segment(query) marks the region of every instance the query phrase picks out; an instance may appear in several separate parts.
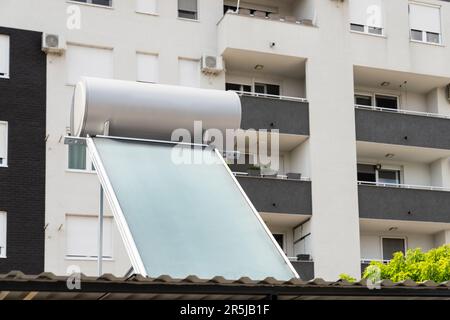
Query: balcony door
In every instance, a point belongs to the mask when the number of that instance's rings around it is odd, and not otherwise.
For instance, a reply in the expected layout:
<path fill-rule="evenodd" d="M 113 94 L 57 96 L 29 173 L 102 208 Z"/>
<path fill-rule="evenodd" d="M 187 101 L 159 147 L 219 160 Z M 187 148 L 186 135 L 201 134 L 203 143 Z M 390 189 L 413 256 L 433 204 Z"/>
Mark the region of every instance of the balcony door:
<path fill-rule="evenodd" d="M 383 236 L 382 241 L 383 260 L 391 260 L 396 252 L 401 252 L 405 255 L 406 249 L 406 242 L 404 238 L 384 238 Z"/>

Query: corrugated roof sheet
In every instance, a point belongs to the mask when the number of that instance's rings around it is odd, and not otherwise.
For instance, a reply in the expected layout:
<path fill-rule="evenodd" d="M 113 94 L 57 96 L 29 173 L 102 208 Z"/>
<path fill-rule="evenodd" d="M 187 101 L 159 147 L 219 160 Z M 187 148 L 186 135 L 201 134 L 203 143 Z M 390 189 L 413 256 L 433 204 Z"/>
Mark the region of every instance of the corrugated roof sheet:
<path fill-rule="evenodd" d="M 18 271 L 14 271 L 0 276 L 0 299 L 81 299 L 85 300 L 110 299 L 245 299 L 254 300 L 272 298 L 283 300 L 310 299 L 388 299 L 392 298 L 415 299 L 450 299 L 450 281 L 439 283 L 428 281 L 421 283 L 408 280 L 397 283 L 387 280 L 381 281 L 379 289 L 370 289 L 365 279 L 354 283 L 340 280 L 335 282 L 329 282 L 322 279 L 316 279 L 309 281 L 294 279 L 287 281 L 279 281 L 273 278 L 267 278 L 262 281 L 255 281 L 246 277 L 235 280 L 228 280 L 218 276 L 211 279 L 200 279 L 195 276 L 190 276 L 184 279 L 175 279 L 164 275 L 157 278 L 146 278 L 139 275 L 134 275 L 127 278 L 116 277 L 110 274 L 105 274 L 99 277 L 80 276 L 81 289 L 69 290 L 67 284 L 68 276 L 56 276 L 51 273 L 42 273 L 38 275 L 26 275 Z"/>

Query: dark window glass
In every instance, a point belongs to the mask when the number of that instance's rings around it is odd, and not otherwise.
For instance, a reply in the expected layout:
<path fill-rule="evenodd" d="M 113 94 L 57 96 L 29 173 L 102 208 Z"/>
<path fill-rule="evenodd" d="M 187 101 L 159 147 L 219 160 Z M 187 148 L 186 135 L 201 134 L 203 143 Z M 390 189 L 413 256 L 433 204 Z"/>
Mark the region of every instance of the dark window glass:
<path fill-rule="evenodd" d="M 378 173 L 378 182 L 380 183 L 399 184 L 400 182 L 400 175 L 399 171 L 391 170 L 379 170 Z"/>
<path fill-rule="evenodd" d="M 69 169 L 82 170 L 86 170 L 86 146 L 84 145 L 76 144 L 73 144 L 69 145 L 69 160 L 68 167 Z"/>
<path fill-rule="evenodd" d="M 110 6 L 112 5 L 112 1 L 110 0 L 92 0 L 92 3 L 95 4 L 99 5 Z"/>
<path fill-rule="evenodd" d="M 398 101 L 397 97 L 386 96 L 380 95 L 376 95 L 376 99 L 375 97 L 376 102 L 376 106 L 380 108 L 394 109 L 398 109 Z"/>
<path fill-rule="evenodd" d="M 112 0 L 72 0 L 74 1 L 84 3 L 86 3 L 98 5 L 107 6 L 111 7 L 112 5 Z"/>
<path fill-rule="evenodd" d="M 279 96 L 280 94 L 280 86 L 276 85 L 272 85 L 268 84 L 267 87 L 267 94 L 271 95 L 275 95 Z"/>
<path fill-rule="evenodd" d="M 412 40 L 423 41 L 423 37 L 422 32 L 421 30 L 416 30 L 412 29 L 411 32 L 411 38 Z"/>
<path fill-rule="evenodd" d="M 251 92 L 251 86 L 247 85 L 238 84 L 234 83 L 226 83 L 226 91 L 230 90 L 234 91 L 238 91 Z"/>
<path fill-rule="evenodd" d="M 438 33 L 428 32 L 426 33 L 427 37 L 427 42 L 434 43 L 440 43 L 440 37 Z"/>
<path fill-rule="evenodd" d="M 246 92 L 251 92 L 251 86 L 247 85 L 243 85 L 242 88 L 243 86 L 243 91 Z"/>
<path fill-rule="evenodd" d="M 351 30 L 360 32 L 364 32 L 364 25 L 355 24 L 351 24 Z"/>
<path fill-rule="evenodd" d="M 282 234 L 273 234 L 274 237 L 276 241 L 283 250 L 284 250 L 284 235 Z"/>
<path fill-rule="evenodd" d="M 241 85 L 239 84 L 230 83 L 226 83 L 226 90 L 229 91 L 227 90 L 240 91 L 241 89 Z"/>
<path fill-rule="evenodd" d="M 267 84 L 261 83 L 255 83 L 255 92 L 258 93 L 262 94 L 275 95 L 279 96 L 280 94 L 280 86 L 278 85 Z"/>
<path fill-rule="evenodd" d="M 402 252 L 405 253 L 405 240 L 403 239 L 389 238 L 383 238 L 382 240 L 383 254 L 383 260 L 391 260 L 393 257 L 394 253 L 398 252 Z"/>
<path fill-rule="evenodd" d="M 184 18 L 193 20 L 197 20 L 197 12 L 193 12 L 180 10 L 178 11 L 178 15 L 180 18 Z"/>
<path fill-rule="evenodd" d="M 369 27 L 368 30 L 369 33 L 373 34 L 382 35 L 382 30 L 383 30 L 382 28 L 374 27 Z"/>
<path fill-rule="evenodd" d="M 375 166 L 371 165 L 362 164 L 358 164 L 357 167 L 357 177 L 358 181 L 365 182 L 376 182 L 376 173 Z"/>
<path fill-rule="evenodd" d="M 372 106 L 372 98 L 371 96 L 361 95 L 355 95 L 355 104 L 358 105 L 368 106 Z"/>
<path fill-rule="evenodd" d="M 255 93 L 265 94 L 266 93 L 265 90 L 265 85 L 261 84 L 255 84 Z"/>

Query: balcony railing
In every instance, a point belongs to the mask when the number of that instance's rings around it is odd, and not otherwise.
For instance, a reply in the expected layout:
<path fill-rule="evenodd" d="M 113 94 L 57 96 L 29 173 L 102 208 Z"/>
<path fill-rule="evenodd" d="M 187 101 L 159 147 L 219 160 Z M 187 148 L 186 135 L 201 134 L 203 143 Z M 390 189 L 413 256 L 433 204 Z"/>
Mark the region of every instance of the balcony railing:
<path fill-rule="evenodd" d="M 450 116 L 441 114 L 424 112 L 415 111 L 402 109 L 397 109 L 383 108 L 374 106 L 356 105 L 355 104 L 355 108 L 376 111 L 394 113 L 399 114 L 414 115 L 428 117 L 441 118 L 446 119 L 450 119 Z"/>
<path fill-rule="evenodd" d="M 265 94 L 253 92 L 243 91 L 235 91 L 238 95 L 243 96 L 260 97 L 265 98 L 269 98 L 282 100 L 293 101 L 308 103 L 308 101 L 306 98 L 298 97 L 287 96 L 277 95 Z M 232 91 L 234 90 L 229 90 Z"/>
<path fill-rule="evenodd" d="M 298 179 L 294 179 L 290 178 L 286 175 L 280 174 L 267 174 L 261 173 L 258 175 L 254 176 L 250 176 L 249 173 L 245 172 L 233 172 L 233 173 L 237 178 L 238 176 L 245 177 L 265 178 L 273 179 L 288 180 L 300 181 L 311 182 L 311 179 L 307 177 L 301 177 Z"/>
<path fill-rule="evenodd" d="M 450 192 L 450 188 L 442 187 L 431 186 L 417 185 L 402 184 L 390 183 L 370 182 L 368 181 L 358 181 L 358 185 L 367 185 L 371 186 L 396 188 L 409 189 L 421 190 L 440 191 L 445 191 Z"/>
<path fill-rule="evenodd" d="M 274 13 L 257 10 L 252 10 L 240 8 L 237 12 L 232 10 L 228 10 L 218 23 L 227 15 L 235 15 L 252 18 L 273 21 L 287 23 L 302 25 L 307 26 L 314 26 L 314 21 L 311 19 L 300 19 L 294 16 L 285 15 L 281 15 Z"/>

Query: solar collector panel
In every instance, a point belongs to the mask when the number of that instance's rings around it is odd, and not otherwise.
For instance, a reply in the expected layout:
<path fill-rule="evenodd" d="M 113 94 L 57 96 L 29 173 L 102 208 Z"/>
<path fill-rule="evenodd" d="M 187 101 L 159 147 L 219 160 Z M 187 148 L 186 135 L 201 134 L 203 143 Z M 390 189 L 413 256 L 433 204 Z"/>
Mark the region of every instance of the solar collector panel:
<path fill-rule="evenodd" d="M 88 148 L 117 221 L 135 271 L 144 275 L 155 277 L 166 274 L 176 278 L 183 278 L 189 275 L 195 275 L 201 278 L 211 278 L 218 275 L 231 279 L 247 276 L 253 279 L 263 279 L 270 276 L 282 280 L 286 280 L 298 276 L 236 181 L 218 152 L 209 148 L 185 145 L 182 149 L 187 158 L 210 160 L 191 164 L 174 161 L 174 143 L 101 137 L 88 138 Z"/>

